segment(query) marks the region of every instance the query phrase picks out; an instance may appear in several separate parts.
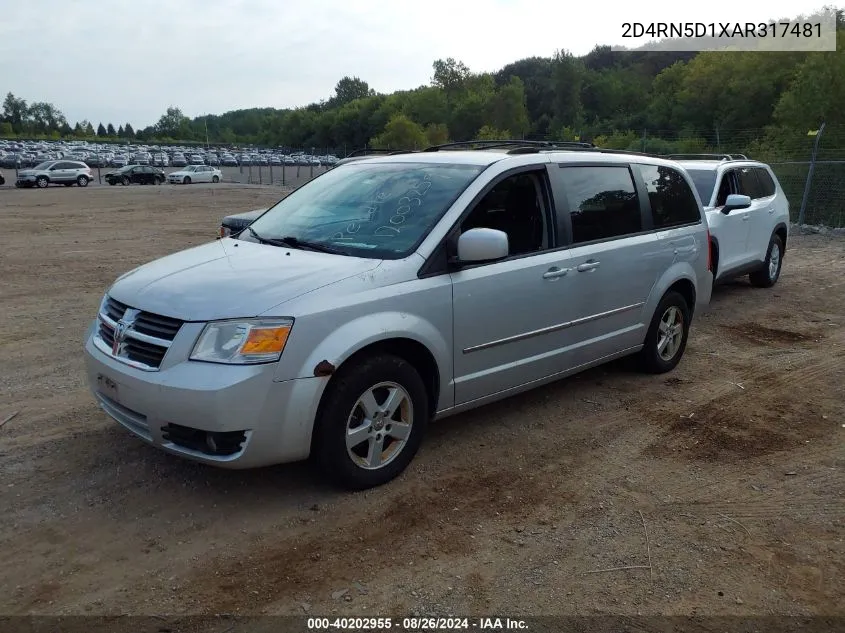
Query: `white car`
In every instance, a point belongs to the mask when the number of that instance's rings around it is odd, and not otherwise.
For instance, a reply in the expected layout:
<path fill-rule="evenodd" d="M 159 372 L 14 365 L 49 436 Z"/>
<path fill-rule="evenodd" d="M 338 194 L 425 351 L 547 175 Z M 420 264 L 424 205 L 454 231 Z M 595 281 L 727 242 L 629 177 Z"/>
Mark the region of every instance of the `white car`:
<path fill-rule="evenodd" d="M 785 194 L 771 168 L 762 162 L 750 160 L 744 156 L 677 155 L 669 157 L 681 164 L 693 180 L 706 212 L 711 236 L 714 282 L 720 282 L 748 274 L 753 286 L 769 288 L 776 283 L 780 275 L 789 233 L 789 204 Z"/>
<path fill-rule="evenodd" d="M 219 183 L 222 179 L 222 173 L 219 169 L 206 165 L 192 165 L 178 171 L 168 174 L 168 181 L 172 184 L 186 184 L 208 182 Z"/>

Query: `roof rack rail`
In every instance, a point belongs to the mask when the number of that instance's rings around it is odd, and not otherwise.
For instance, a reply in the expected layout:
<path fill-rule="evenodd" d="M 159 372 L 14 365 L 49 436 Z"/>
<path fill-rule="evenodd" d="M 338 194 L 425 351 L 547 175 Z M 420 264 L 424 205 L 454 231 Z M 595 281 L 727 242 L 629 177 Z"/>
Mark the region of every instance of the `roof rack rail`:
<path fill-rule="evenodd" d="M 362 148 L 351 152 L 344 157 L 345 158 L 364 156 L 372 154 L 387 155 L 391 155 L 407 153 L 414 151 L 415 150 L 394 150 L 378 148 Z"/>
<path fill-rule="evenodd" d="M 475 146 L 479 146 L 483 149 L 489 149 L 503 147 L 542 148 L 546 149 L 563 148 L 580 148 L 585 149 L 594 147 L 591 143 L 583 142 L 555 141 L 543 141 L 511 139 L 487 139 L 483 140 L 474 140 L 446 143 L 428 147 L 421 151 L 428 152 L 435 152 L 443 149 L 460 148 L 469 148 Z"/>
<path fill-rule="evenodd" d="M 734 154 L 706 153 L 696 154 L 669 154 L 664 156 L 664 158 L 675 160 L 748 160 L 747 156 L 743 154 Z"/>

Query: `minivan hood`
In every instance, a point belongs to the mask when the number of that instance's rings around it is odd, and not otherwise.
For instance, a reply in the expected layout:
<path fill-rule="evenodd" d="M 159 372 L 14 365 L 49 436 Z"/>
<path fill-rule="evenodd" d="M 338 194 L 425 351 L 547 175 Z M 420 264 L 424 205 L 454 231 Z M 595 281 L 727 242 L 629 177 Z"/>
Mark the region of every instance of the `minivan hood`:
<path fill-rule="evenodd" d="M 136 308 L 186 321 L 201 321 L 258 316 L 290 300 L 321 287 L 375 269 L 382 260 L 357 258 L 279 247 L 226 238 L 164 257 L 139 267 L 118 278 L 108 293 L 115 299 Z M 273 316 L 296 316 L 275 313 Z"/>

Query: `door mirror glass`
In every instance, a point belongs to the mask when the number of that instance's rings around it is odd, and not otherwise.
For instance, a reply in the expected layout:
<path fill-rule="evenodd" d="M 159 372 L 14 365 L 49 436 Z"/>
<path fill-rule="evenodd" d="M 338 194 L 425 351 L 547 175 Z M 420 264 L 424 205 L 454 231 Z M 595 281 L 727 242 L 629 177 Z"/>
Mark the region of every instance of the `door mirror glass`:
<path fill-rule="evenodd" d="M 505 232 L 488 228 L 474 228 L 462 233 L 458 240 L 458 260 L 463 263 L 474 263 L 498 260 L 507 257 L 509 253 L 508 237 Z"/>
<path fill-rule="evenodd" d="M 730 194 L 727 198 L 726 203 L 722 209 L 722 213 L 727 214 L 734 210 L 748 208 L 751 204 L 751 199 L 748 195 L 734 194 Z"/>

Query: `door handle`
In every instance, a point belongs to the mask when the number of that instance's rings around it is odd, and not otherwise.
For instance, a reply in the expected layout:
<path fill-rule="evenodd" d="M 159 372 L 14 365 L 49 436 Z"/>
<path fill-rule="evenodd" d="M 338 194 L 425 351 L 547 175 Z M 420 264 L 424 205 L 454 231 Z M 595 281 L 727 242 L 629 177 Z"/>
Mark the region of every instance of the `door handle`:
<path fill-rule="evenodd" d="M 600 266 L 600 262 L 596 261 L 588 261 L 577 266 L 576 270 L 579 272 L 588 272 L 594 270 Z"/>
<path fill-rule="evenodd" d="M 546 272 L 542 275 L 544 279 L 556 279 L 565 276 L 569 272 L 569 268 L 561 268 L 556 266 L 551 268 Z"/>
<path fill-rule="evenodd" d="M 769 207 L 768 212 L 770 215 L 774 214 L 775 210 L 774 208 L 770 208 Z"/>
<path fill-rule="evenodd" d="M 750 216 L 748 215 L 744 215 L 742 219 L 742 221 L 746 222 L 750 220 Z"/>

